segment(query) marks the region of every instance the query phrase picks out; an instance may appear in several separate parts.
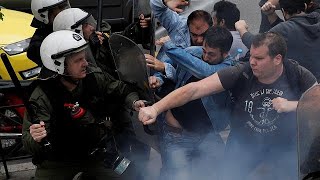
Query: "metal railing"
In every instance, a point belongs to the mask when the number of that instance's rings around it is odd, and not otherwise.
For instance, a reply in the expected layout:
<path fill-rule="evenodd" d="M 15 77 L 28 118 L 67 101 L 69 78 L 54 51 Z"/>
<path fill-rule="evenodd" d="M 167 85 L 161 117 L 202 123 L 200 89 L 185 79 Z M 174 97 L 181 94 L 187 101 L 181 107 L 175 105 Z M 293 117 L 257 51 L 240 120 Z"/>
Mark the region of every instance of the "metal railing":
<path fill-rule="evenodd" d="M 5 170 L 6 178 L 9 179 L 10 177 L 7 164 L 8 160 L 9 161 L 24 159 L 29 158 L 32 156 L 30 155 L 24 155 L 27 153 L 23 153 L 21 156 L 21 152 L 23 152 L 23 147 L 21 138 L 22 136 L 22 132 L 0 132 L 0 153 L 1 157 L 0 162 L 2 162 Z M 0 117 L 0 121 L 4 121 L 9 122 L 7 121 L 12 121 L 13 125 L 21 125 L 22 127 L 22 117 L 20 117 L 20 121 L 15 120 L 17 119 L 13 119 L 4 115 Z M 2 109 L 12 109 L 25 106 L 22 104 L 18 104 L 20 105 L 5 105 L 0 107 L 0 111 Z M 6 143 L 8 144 L 3 144 Z"/>

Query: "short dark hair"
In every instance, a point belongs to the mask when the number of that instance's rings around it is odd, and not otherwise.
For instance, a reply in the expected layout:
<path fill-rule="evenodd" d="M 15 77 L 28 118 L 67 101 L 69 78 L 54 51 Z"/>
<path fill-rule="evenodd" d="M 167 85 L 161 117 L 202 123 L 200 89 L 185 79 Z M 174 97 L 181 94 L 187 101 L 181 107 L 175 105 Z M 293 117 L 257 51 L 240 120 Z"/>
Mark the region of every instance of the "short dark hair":
<path fill-rule="evenodd" d="M 318 10 L 319 8 L 320 10 L 320 6 L 319 6 L 318 2 L 316 2 L 313 0 L 305 0 L 306 5 L 307 3 L 307 8 L 305 12 L 308 13 L 310 13 Z"/>
<path fill-rule="evenodd" d="M 215 4 L 213 10 L 213 14 L 214 12 L 218 22 L 219 23 L 224 19 L 226 27 L 230 30 L 235 30 L 235 24 L 240 18 L 240 12 L 236 5 L 236 4 L 233 3 L 228 1 L 222 0 L 216 3 Z"/>
<path fill-rule="evenodd" d="M 285 58 L 287 50 L 287 45 L 285 40 L 283 36 L 278 33 L 272 32 L 267 32 L 265 33 L 261 33 L 256 35 L 253 40 L 252 45 L 252 46 L 256 48 L 260 47 L 264 45 L 268 47 L 269 50 L 268 55 L 273 58 L 279 54 L 282 55 L 283 58 Z"/>
<path fill-rule="evenodd" d="M 233 37 L 229 30 L 224 27 L 212 27 L 214 26 L 210 27 L 209 28 L 206 33 L 204 41 L 210 48 L 218 48 L 222 51 L 220 52 L 226 53 L 230 51 L 233 40 Z"/>
<path fill-rule="evenodd" d="M 305 0 L 279 0 L 280 9 L 281 8 L 285 9 L 283 10 L 285 11 L 290 15 L 297 14 L 295 13 L 305 12 L 305 7 L 306 9 L 305 4 L 308 2 Z"/>
<path fill-rule="evenodd" d="M 195 20 L 201 20 L 201 19 L 208 23 L 209 26 L 213 26 L 213 23 L 210 13 L 206 12 L 208 11 L 200 10 L 196 10 L 194 11 L 189 15 L 187 19 L 187 24 L 189 28 L 190 23 Z"/>

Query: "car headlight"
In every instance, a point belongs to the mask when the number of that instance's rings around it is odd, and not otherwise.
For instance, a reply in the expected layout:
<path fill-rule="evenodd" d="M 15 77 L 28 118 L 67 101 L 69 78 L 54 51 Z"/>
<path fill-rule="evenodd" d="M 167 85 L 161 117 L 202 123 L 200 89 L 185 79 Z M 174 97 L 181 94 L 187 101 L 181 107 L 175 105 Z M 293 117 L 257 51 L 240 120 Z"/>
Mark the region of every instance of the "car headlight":
<path fill-rule="evenodd" d="M 40 73 L 41 67 L 34 67 L 36 68 L 29 69 L 25 71 L 21 71 L 20 74 L 21 75 L 23 79 L 28 79 L 32 78 L 36 76 Z"/>
<path fill-rule="evenodd" d="M 6 53 L 10 55 L 14 55 L 22 53 L 26 51 L 29 45 L 31 38 L 29 38 L 15 43 L 9 44 L 3 47 L 3 49 Z"/>

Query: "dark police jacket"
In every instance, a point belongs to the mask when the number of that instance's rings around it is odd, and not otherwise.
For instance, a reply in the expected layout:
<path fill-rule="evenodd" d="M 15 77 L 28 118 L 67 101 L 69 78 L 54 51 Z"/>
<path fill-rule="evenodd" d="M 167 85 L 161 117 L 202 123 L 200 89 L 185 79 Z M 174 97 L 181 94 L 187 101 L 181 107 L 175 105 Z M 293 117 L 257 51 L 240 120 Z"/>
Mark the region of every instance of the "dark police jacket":
<path fill-rule="evenodd" d="M 89 153 L 97 144 L 104 133 L 104 129 L 98 124 L 112 111 L 108 106 L 108 99 L 111 97 L 116 97 L 124 103 L 129 104 L 138 99 L 137 93 L 131 91 L 129 87 L 122 82 L 116 80 L 111 76 L 103 72 L 99 68 L 99 71 L 89 74 L 82 80 L 79 83 L 76 89 L 71 92 L 66 90 L 64 86 L 60 82 L 58 78 L 44 81 L 39 81 L 37 86 L 33 92 L 30 98 L 32 113 L 27 114 L 24 119 L 23 126 L 23 132 L 22 139 L 24 147 L 36 158 L 44 160 L 45 159 L 55 161 L 81 161 L 87 159 Z M 47 132 L 47 138 L 53 146 L 49 153 L 38 143 L 34 141 L 29 131 L 29 127 L 35 123 L 39 123 L 39 121 L 44 121 Z M 77 119 L 72 118 L 71 110 L 64 105 L 77 103 L 85 110 L 84 116 Z"/>

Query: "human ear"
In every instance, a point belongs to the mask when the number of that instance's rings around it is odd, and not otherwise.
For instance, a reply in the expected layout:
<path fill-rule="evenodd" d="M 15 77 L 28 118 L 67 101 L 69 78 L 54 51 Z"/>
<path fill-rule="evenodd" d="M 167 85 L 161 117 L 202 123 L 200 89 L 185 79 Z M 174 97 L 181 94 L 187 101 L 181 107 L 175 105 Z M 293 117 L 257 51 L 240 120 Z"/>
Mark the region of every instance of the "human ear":
<path fill-rule="evenodd" d="M 283 62 L 283 58 L 282 55 L 278 54 L 279 55 L 276 55 L 274 59 L 274 63 L 277 65 L 281 64 Z"/>
<path fill-rule="evenodd" d="M 225 27 L 225 19 L 222 19 L 219 24 L 221 27 Z"/>

